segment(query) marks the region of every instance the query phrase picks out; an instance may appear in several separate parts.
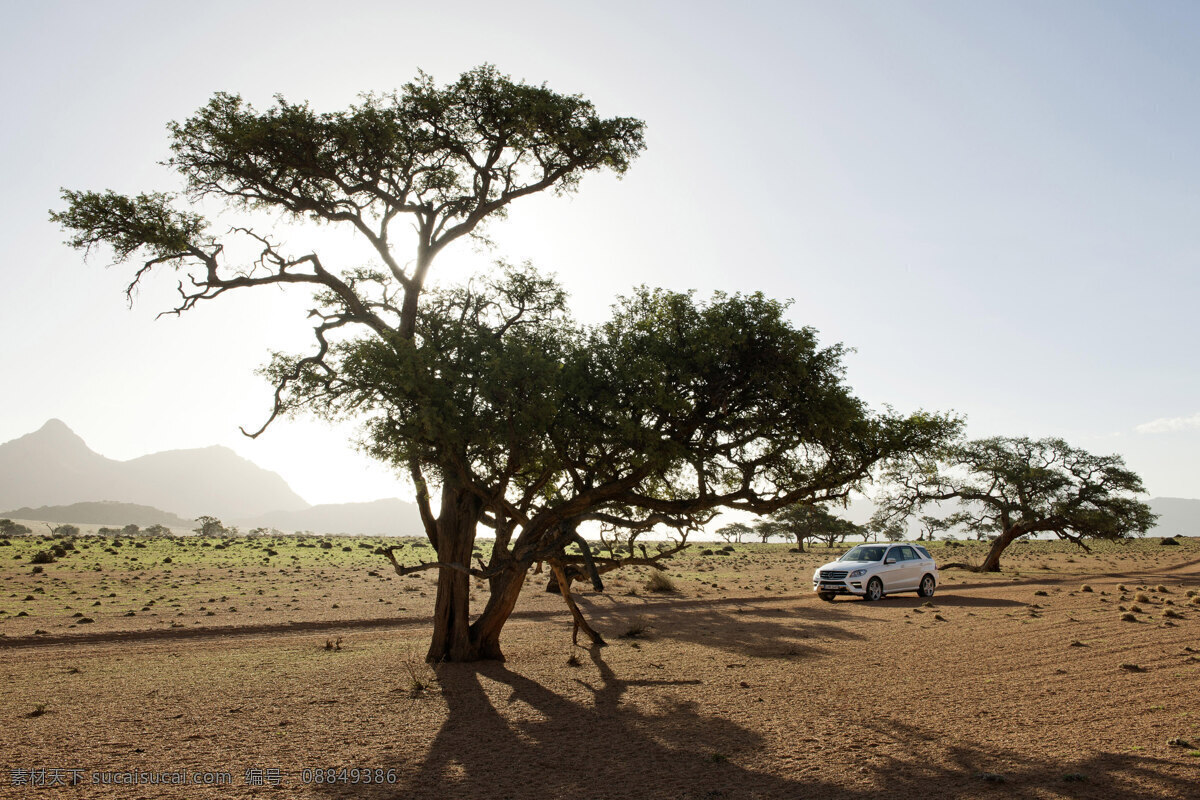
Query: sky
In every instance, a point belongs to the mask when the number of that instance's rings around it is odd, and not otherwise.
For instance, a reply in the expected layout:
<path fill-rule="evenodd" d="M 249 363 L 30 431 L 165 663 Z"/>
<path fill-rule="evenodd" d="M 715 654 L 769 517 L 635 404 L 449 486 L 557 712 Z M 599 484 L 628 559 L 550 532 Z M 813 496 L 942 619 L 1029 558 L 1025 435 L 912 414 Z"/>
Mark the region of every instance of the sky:
<path fill-rule="evenodd" d="M 122 293 L 132 270 L 95 254 L 86 264 L 48 217 L 64 188 L 134 192 L 181 189 L 179 178 L 159 163 L 169 155 L 166 124 L 189 116 L 217 91 L 238 93 L 262 109 L 278 94 L 323 111 L 345 108 L 363 92 L 395 90 L 424 69 L 442 83 L 485 61 L 516 78 L 589 97 L 603 116 L 635 116 L 647 123 L 647 150 L 624 177 L 589 176 L 573 196 L 525 198 L 488 231 L 498 246 L 490 255 L 460 241 L 435 262 L 434 280 L 450 282 L 480 271 L 497 255 L 558 273 L 581 320 L 600 322 L 614 299 L 639 284 L 697 291 L 757 291 L 793 301 L 790 318 L 856 350 L 847 359 L 847 382 L 874 408 L 952 410 L 967 417 L 969 435 L 1059 436 L 1094 453 L 1121 453 L 1153 496 L 1200 497 L 1200 369 L 1196 307 L 1200 294 L 1200 5 L 1184 2 L 758 2 L 458 3 L 358 2 L 341 6 L 304 2 L 1 2 L 0 35 L 0 338 L 0 443 L 61 418 L 98 452 L 119 460 L 167 449 L 224 445 L 281 476 L 311 504 L 412 496 L 411 486 L 355 450 L 356 427 L 302 419 L 277 422 L 257 441 L 242 436 L 238 427 L 258 428 L 270 408 L 270 387 L 255 372 L 273 350 L 301 350 L 311 340 L 304 293 L 235 292 L 179 317 L 155 317 L 174 303 L 175 279 L 166 273 L 147 283 L 130 309 Z M 319 246 L 325 264 L 352 266 L 359 252 L 333 233 L 276 229 L 298 253 Z"/>

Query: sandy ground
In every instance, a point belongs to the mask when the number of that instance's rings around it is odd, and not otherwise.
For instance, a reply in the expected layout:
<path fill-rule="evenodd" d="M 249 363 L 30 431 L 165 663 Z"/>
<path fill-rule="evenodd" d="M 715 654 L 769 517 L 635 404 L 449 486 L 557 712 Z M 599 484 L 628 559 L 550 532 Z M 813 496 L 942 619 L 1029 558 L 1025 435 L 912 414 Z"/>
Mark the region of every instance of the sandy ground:
<path fill-rule="evenodd" d="M 605 648 L 571 648 L 569 619 L 560 600 L 531 584 L 505 634 L 506 664 L 424 665 L 430 591 L 426 580 L 370 575 L 348 566 L 209 575 L 227 594 L 207 596 L 201 574 L 141 572 L 142 585 L 171 616 L 123 615 L 132 598 L 110 589 L 134 575 L 2 568 L 5 621 L 0 624 L 0 797 L 127 798 L 185 797 L 526 798 L 1125 798 L 1200 798 L 1200 608 L 1186 594 L 1200 589 L 1200 542 L 1186 540 L 1181 548 L 1157 548 L 1148 541 L 1087 556 L 1050 544 L 1015 548 L 1003 574 L 982 576 L 950 570 L 930 606 L 910 593 L 870 603 L 848 600 L 822 604 L 808 590 L 812 567 L 827 556 L 786 553 L 786 548 L 742 548 L 730 557 L 688 555 L 672 564 L 677 594 L 650 594 L 635 575 L 613 581 L 607 594 L 580 592 L 581 606 L 610 642 Z M 227 786 L 93 785 L 105 772 L 229 774 Z M 12 618 L 12 611 L 38 581 L 53 596 L 57 586 L 97 620 L 82 627 L 66 611 L 32 605 L 30 617 Z M 20 786 L 25 771 L 82 783 L 48 789 Z M 254 785 L 260 771 L 280 774 L 280 787 Z"/>

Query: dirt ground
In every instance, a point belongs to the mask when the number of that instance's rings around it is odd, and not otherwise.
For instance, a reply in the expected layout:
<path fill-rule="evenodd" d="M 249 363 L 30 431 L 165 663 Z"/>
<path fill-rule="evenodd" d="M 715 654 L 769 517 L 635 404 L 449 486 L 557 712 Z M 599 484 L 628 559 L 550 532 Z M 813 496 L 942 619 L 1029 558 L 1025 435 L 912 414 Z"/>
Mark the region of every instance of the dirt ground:
<path fill-rule="evenodd" d="M 127 798 L 285 797 L 426 798 L 1200 798 L 1200 599 L 1200 540 L 1183 539 L 1180 547 L 1161 547 L 1156 539 L 1102 547 L 1090 556 L 1056 543 L 1015 544 L 999 575 L 949 570 L 931 603 L 908 593 L 869 603 L 846 599 L 822 604 L 811 593 L 811 571 L 831 553 L 791 554 L 785 545 L 737 545 L 732 555 L 684 554 L 667 570 L 678 591 L 650 593 L 640 572 L 613 579 L 604 595 L 581 589 L 578 600 L 610 646 L 572 649 L 570 621 L 560 598 L 542 592 L 543 576 L 533 576 L 503 640 L 508 662 L 428 667 L 423 661 L 432 596 L 430 578 L 397 578 L 368 547 L 287 549 L 298 542 L 279 540 L 238 556 L 236 545 L 216 554 L 173 542 L 84 548 L 33 575 L 28 556 L 44 543 L 14 541 L 0 556 L 0 797 Z M 939 562 L 979 559 L 978 546 L 934 549 Z M 149 784 L 147 780 L 225 780 L 224 786 Z"/>

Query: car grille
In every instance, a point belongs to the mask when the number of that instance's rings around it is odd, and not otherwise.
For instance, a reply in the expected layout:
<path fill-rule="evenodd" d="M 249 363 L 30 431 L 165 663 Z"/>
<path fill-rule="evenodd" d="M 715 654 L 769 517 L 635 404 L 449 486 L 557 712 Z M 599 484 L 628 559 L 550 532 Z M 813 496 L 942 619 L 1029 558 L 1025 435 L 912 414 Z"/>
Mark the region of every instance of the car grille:
<path fill-rule="evenodd" d="M 823 579 L 837 580 L 846 578 L 848 573 L 847 571 L 839 570 L 821 570 L 819 576 Z"/>

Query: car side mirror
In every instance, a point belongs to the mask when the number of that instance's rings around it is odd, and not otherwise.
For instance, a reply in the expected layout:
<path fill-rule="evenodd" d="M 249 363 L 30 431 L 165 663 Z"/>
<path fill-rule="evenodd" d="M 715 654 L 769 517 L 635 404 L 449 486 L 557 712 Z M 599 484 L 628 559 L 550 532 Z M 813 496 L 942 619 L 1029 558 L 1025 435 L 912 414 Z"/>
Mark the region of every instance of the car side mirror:
<path fill-rule="evenodd" d="M 896 559 L 894 558 L 887 558 L 884 563 L 887 564 L 894 564 L 896 563 Z"/>

